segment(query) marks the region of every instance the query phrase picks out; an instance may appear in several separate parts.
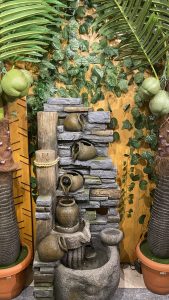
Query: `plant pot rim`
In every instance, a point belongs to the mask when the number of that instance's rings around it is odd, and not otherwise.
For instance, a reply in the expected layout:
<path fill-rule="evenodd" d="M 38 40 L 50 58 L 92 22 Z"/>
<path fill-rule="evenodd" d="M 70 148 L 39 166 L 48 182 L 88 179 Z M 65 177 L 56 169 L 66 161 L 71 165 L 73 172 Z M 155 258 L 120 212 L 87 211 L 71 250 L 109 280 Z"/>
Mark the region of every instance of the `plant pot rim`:
<path fill-rule="evenodd" d="M 32 251 L 29 245 L 25 243 L 22 243 L 22 246 L 26 246 L 28 251 L 28 253 L 26 257 L 25 257 L 23 261 L 22 261 L 16 265 L 5 269 L 0 269 L 0 278 L 11 276 L 17 274 L 27 268 L 30 263 L 32 259 Z"/>
<path fill-rule="evenodd" d="M 154 270 L 161 272 L 169 272 L 169 264 L 163 264 L 153 261 L 147 257 L 142 253 L 140 249 L 140 243 L 141 245 L 142 241 L 140 241 L 137 246 L 136 249 L 136 254 L 138 258 L 141 262 L 142 263 L 148 267 Z"/>

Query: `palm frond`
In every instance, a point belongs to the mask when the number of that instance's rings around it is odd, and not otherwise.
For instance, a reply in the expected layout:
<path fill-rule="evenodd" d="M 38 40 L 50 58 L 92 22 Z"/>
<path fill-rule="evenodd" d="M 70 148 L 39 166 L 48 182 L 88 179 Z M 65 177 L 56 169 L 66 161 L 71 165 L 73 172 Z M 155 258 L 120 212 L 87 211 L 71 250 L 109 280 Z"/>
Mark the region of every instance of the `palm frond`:
<path fill-rule="evenodd" d="M 157 76 L 153 65 L 163 58 L 169 48 L 168 42 L 169 40 L 168 32 L 169 26 L 169 20 L 165 21 L 169 15 L 169 1 L 167 0 L 117 0 L 94 0 L 97 6 L 98 18 L 95 25 L 100 27 L 99 32 L 103 35 L 116 37 L 120 39 L 119 47 L 120 59 L 128 57 L 132 57 L 136 61 L 141 60 L 143 66 L 149 65 L 152 69 L 156 77 Z"/>
<path fill-rule="evenodd" d="M 0 3 L 0 60 L 4 61 L 7 59 L 17 60 L 19 56 L 24 60 L 28 61 L 32 61 L 37 59 L 37 57 L 41 57 L 44 52 L 45 52 L 44 47 L 46 48 L 50 42 L 52 37 L 53 31 L 51 28 L 53 28 L 57 25 L 56 19 L 63 16 L 64 12 L 60 9 L 66 7 L 63 3 L 57 0 L 1 0 Z"/>

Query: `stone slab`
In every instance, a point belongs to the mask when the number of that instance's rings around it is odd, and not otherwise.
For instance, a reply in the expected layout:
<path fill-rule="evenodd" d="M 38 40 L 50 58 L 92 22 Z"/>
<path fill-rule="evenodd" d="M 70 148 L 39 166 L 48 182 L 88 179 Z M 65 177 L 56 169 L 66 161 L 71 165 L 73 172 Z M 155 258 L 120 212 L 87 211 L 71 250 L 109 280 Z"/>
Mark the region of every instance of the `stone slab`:
<path fill-rule="evenodd" d="M 109 129 L 105 130 L 96 130 L 92 129 L 91 132 L 92 135 L 103 136 L 101 137 L 108 136 L 113 136 L 114 131 L 112 130 L 107 130 Z"/>
<path fill-rule="evenodd" d="M 53 293 L 54 289 L 53 287 L 36 287 L 35 285 L 34 290 L 34 296 L 37 297 L 44 297 L 42 298 L 47 297 L 53 297 Z"/>
<path fill-rule="evenodd" d="M 54 279 L 54 274 L 43 274 L 34 272 L 34 282 L 36 285 L 36 282 L 42 283 L 44 282 L 48 283 L 52 283 Z"/>
<path fill-rule="evenodd" d="M 86 122 L 84 128 L 84 129 L 88 131 L 92 130 L 96 130 L 94 131 L 99 130 L 105 130 L 107 127 L 107 125 L 105 124 L 94 123 L 90 123 Z"/>
<path fill-rule="evenodd" d="M 107 224 L 108 223 L 107 216 L 102 215 L 104 216 L 100 215 L 97 214 L 96 219 L 90 221 L 90 224 L 103 225 Z"/>
<path fill-rule="evenodd" d="M 96 185 L 100 185 L 102 183 L 99 177 L 97 176 L 84 175 L 84 184 L 87 186 L 94 185 L 92 184 Z"/>
<path fill-rule="evenodd" d="M 75 200 L 80 201 L 89 201 L 89 189 L 87 189 L 81 188 L 83 189 L 79 189 L 78 191 L 70 193 L 68 193 L 68 196 L 70 196 L 74 198 Z M 59 196 L 63 197 L 61 196 L 65 196 L 65 193 L 61 190 L 58 189 L 56 192 L 57 197 Z"/>
<path fill-rule="evenodd" d="M 50 195 L 44 196 L 40 195 L 40 197 L 39 195 L 36 201 L 36 205 L 39 206 L 48 207 L 52 206 L 52 197 Z"/>
<path fill-rule="evenodd" d="M 91 111 L 89 112 L 93 111 L 93 108 L 89 107 L 75 106 L 68 106 L 64 107 L 64 112 L 70 113 L 73 112 L 88 112 Z"/>
<path fill-rule="evenodd" d="M 43 274 L 54 274 L 54 269 L 55 271 L 54 267 L 41 267 L 40 269 L 40 273 Z"/>
<path fill-rule="evenodd" d="M 80 98 L 49 98 L 47 102 L 48 104 L 63 105 L 82 105 L 82 99 Z"/>
<path fill-rule="evenodd" d="M 38 255 L 37 250 L 35 253 L 33 264 L 33 269 L 41 268 L 42 267 L 46 268 L 51 267 L 56 267 L 59 263 L 58 261 L 54 262 L 44 262 L 40 261 Z"/>
<path fill-rule="evenodd" d="M 119 205 L 119 200 L 108 200 L 106 201 L 101 201 L 100 204 L 101 207 L 118 207 Z"/>
<path fill-rule="evenodd" d="M 89 112 L 88 115 L 88 122 L 91 123 L 110 123 L 110 112 L 98 111 L 96 112 Z"/>
<path fill-rule="evenodd" d="M 36 212 L 51 212 L 52 208 L 51 207 L 47 207 L 37 206 L 36 208 Z"/>
<path fill-rule="evenodd" d="M 95 170 L 91 169 L 90 171 L 90 175 L 95 176 L 97 176 L 101 178 L 101 179 L 104 178 L 111 179 L 109 178 L 115 179 L 117 175 L 117 172 L 115 168 L 111 169 L 113 170 L 98 170 L 100 169 Z"/>
<path fill-rule="evenodd" d="M 109 228 L 119 228 L 119 224 L 117 223 L 108 223 L 106 224 L 99 225 L 95 224 L 91 224 L 90 226 L 90 230 L 93 232 L 99 232 L 104 229 Z"/>
<path fill-rule="evenodd" d="M 65 131 L 61 133 L 58 132 L 57 139 L 58 137 L 58 141 L 76 141 L 80 139 L 85 139 L 93 142 L 94 143 L 108 143 L 113 142 L 113 136 L 109 135 L 107 136 L 103 136 L 91 134 L 91 133 L 87 131 L 83 132 L 73 132 Z"/>
<path fill-rule="evenodd" d="M 118 213 L 116 216 L 112 215 L 108 215 L 107 218 L 108 223 L 119 223 L 120 221 L 120 216 Z"/>
<path fill-rule="evenodd" d="M 110 200 L 110 198 L 113 199 L 119 199 L 120 197 L 120 190 L 112 189 L 103 189 L 99 188 L 97 189 L 91 189 L 90 194 L 92 196 L 98 197 L 101 196 L 107 196 Z"/>
<path fill-rule="evenodd" d="M 87 203 L 78 203 L 79 207 L 83 209 L 85 208 L 88 209 L 100 208 L 100 202 L 95 201 L 91 201 Z"/>
<path fill-rule="evenodd" d="M 70 158 L 68 157 L 62 158 L 61 156 L 60 161 L 60 166 L 64 166 L 62 167 L 69 165 L 71 167 L 75 167 L 73 166 L 80 167 L 90 167 L 92 169 L 107 169 L 109 170 L 113 168 L 112 160 L 109 158 L 102 157 L 98 157 L 94 159 L 85 161 L 80 161 L 78 160 L 74 161 Z"/>
<path fill-rule="evenodd" d="M 45 220 L 47 220 L 51 218 L 51 213 L 49 212 L 36 212 L 35 215 L 36 219 Z"/>
<path fill-rule="evenodd" d="M 100 196 L 94 197 L 96 196 L 90 196 L 90 201 L 107 201 L 108 199 L 108 197 L 104 196 L 98 197 Z"/>

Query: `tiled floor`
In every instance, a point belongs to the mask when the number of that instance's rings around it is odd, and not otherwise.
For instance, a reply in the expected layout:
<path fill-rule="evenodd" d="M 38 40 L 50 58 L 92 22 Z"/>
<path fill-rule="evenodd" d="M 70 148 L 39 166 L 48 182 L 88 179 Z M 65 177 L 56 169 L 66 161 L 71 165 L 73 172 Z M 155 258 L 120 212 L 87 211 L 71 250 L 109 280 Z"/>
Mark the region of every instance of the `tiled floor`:
<path fill-rule="evenodd" d="M 112 300 L 165 300 L 169 299 L 169 295 L 167 296 L 162 296 L 156 295 L 148 291 L 145 287 L 142 275 L 137 272 L 136 271 L 131 269 L 132 268 L 128 265 L 124 265 L 122 269 L 121 270 L 121 278 L 118 290 L 116 292 Z M 33 283 L 31 283 L 31 285 L 24 290 L 21 295 L 14 299 L 17 300 L 34 300 L 33 293 Z M 80 299 L 78 300 L 82 300 L 84 299 Z"/>

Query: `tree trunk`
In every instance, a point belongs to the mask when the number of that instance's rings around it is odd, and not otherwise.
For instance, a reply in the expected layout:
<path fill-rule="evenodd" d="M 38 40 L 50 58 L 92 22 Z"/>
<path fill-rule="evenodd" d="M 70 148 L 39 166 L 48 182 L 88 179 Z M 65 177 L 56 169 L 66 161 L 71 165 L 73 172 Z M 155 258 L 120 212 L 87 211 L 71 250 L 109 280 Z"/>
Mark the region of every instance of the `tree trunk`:
<path fill-rule="evenodd" d="M 12 171 L 15 170 L 17 165 L 13 162 L 12 155 L 10 144 L 9 127 L 9 121 L 5 119 L 2 120 L 0 120 L 0 266 L 8 265 L 14 263 L 19 255 L 20 251 L 20 246 L 19 231 L 16 216 L 14 203 L 13 198 L 12 175 Z"/>
<path fill-rule="evenodd" d="M 19 255 L 20 251 L 20 246 L 19 231 L 17 223 L 14 203 L 13 199 L 12 184 L 12 172 L 8 172 L 4 173 L 0 173 L 0 266 L 7 265 L 14 263 Z"/>

